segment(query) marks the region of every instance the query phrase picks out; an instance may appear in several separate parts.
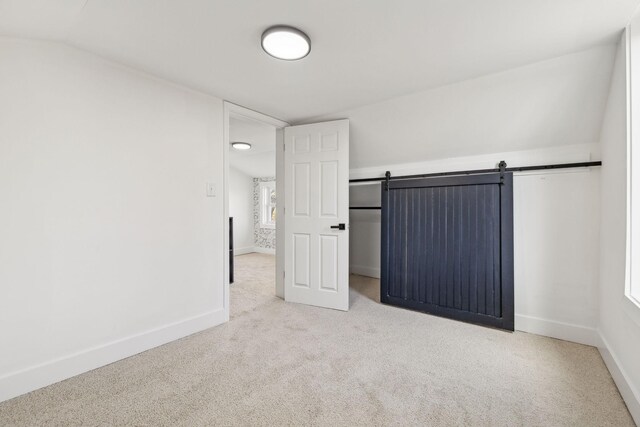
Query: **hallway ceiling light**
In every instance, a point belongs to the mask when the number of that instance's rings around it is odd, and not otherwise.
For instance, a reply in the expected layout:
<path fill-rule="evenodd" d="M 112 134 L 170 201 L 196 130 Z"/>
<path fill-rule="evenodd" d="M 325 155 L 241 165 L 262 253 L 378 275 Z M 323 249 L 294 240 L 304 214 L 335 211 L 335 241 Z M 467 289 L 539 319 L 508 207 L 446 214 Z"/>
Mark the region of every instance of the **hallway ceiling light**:
<path fill-rule="evenodd" d="M 311 46 L 309 37 L 303 32 L 293 27 L 281 25 L 277 25 L 269 28 L 262 34 L 262 47 L 266 53 L 275 58 L 285 60 L 298 60 L 305 57 L 309 54 Z"/>
<path fill-rule="evenodd" d="M 250 150 L 252 146 L 250 143 L 244 142 L 232 142 L 232 147 L 237 150 Z"/>

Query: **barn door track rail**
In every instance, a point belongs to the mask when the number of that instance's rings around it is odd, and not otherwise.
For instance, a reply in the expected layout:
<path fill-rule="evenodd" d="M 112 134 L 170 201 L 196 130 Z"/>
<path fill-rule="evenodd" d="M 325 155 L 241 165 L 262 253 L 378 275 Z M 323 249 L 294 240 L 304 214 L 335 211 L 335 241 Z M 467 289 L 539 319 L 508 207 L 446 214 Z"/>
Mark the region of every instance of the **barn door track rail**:
<path fill-rule="evenodd" d="M 392 180 L 400 180 L 422 178 L 450 176 L 495 173 L 516 172 L 522 172 L 542 170 L 550 170 L 576 168 L 601 166 L 602 162 L 598 161 L 540 165 L 516 167 L 507 167 L 507 163 L 504 161 L 500 161 L 497 168 L 442 172 L 395 176 L 391 176 L 390 171 L 386 171 L 384 177 L 350 179 L 348 183 L 379 182 L 386 182 L 385 189 L 388 188 L 388 182 Z M 349 209 L 366 210 L 380 210 L 381 206 L 353 206 Z"/>

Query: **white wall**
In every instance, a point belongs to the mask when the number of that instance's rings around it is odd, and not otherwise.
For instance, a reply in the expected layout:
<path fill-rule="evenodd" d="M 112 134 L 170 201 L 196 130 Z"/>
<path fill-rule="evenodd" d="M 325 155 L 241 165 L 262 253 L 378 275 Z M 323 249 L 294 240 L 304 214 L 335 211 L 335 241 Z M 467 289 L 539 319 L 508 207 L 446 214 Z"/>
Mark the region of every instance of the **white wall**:
<path fill-rule="evenodd" d="M 350 238 L 349 263 L 351 273 L 380 278 L 381 224 L 381 212 L 376 210 L 350 210 L 349 227 Z M 349 206 L 381 206 L 381 183 L 350 185 Z"/>
<path fill-rule="evenodd" d="M 346 118 L 350 119 L 350 168 L 356 169 L 446 158 L 574 145 L 598 142 L 615 50 L 615 46 L 609 45 L 434 89 L 339 113 L 323 116 L 319 120 Z"/>
<path fill-rule="evenodd" d="M 601 185 L 603 189 L 601 197 L 600 254 L 600 332 L 603 343 L 600 349 L 603 357 L 636 423 L 640 423 L 640 325 L 634 321 L 629 310 L 636 307 L 629 307 L 625 302 L 627 226 L 627 72 L 626 42 L 624 36 L 618 48 L 601 137 L 603 164 L 601 174 Z"/>
<path fill-rule="evenodd" d="M 254 186 L 252 178 L 233 167 L 229 167 L 229 214 L 234 220 L 234 253 L 238 255 L 246 253 L 253 252 L 254 242 Z"/>
<path fill-rule="evenodd" d="M 539 172 L 514 176 L 514 248 L 516 329 L 597 346 L 598 301 L 600 197 L 600 173 L 599 168 L 549 172 Z"/>
<path fill-rule="evenodd" d="M 0 256 L 0 401 L 225 321 L 223 298 L 222 102 L 108 62 L 100 58 L 63 45 L 0 38 Z M 216 183 L 221 197 L 206 198 L 206 182 Z"/>

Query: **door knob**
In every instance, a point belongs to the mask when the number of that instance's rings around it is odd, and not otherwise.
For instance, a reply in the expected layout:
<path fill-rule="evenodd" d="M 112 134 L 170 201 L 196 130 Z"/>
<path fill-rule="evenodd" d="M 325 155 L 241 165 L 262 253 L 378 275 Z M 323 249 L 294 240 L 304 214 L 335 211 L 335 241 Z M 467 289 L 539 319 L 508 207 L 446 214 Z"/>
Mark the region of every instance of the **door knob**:
<path fill-rule="evenodd" d="M 329 228 L 335 229 L 344 230 L 346 229 L 346 225 L 343 223 L 339 223 L 338 225 L 332 226 Z"/>

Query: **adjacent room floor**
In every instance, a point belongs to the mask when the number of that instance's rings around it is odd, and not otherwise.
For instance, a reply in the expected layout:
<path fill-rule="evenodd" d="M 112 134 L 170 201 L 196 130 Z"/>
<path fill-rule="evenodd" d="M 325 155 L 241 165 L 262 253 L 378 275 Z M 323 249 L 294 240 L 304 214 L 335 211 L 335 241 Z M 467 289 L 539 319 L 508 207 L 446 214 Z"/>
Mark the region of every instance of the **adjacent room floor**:
<path fill-rule="evenodd" d="M 252 254 L 236 257 L 236 281 L 231 290 L 231 322 L 0 404 L 0 425 L 357 425 L 529 425 L 632 426 L 633 422 L 596 348 L 523 333 L 511 333 L 457 322 L 379 304 L 378 280 L 351 275 L 351 308 L 348 313 L 288 303 L 273 296 L 273 256 Z"/>

